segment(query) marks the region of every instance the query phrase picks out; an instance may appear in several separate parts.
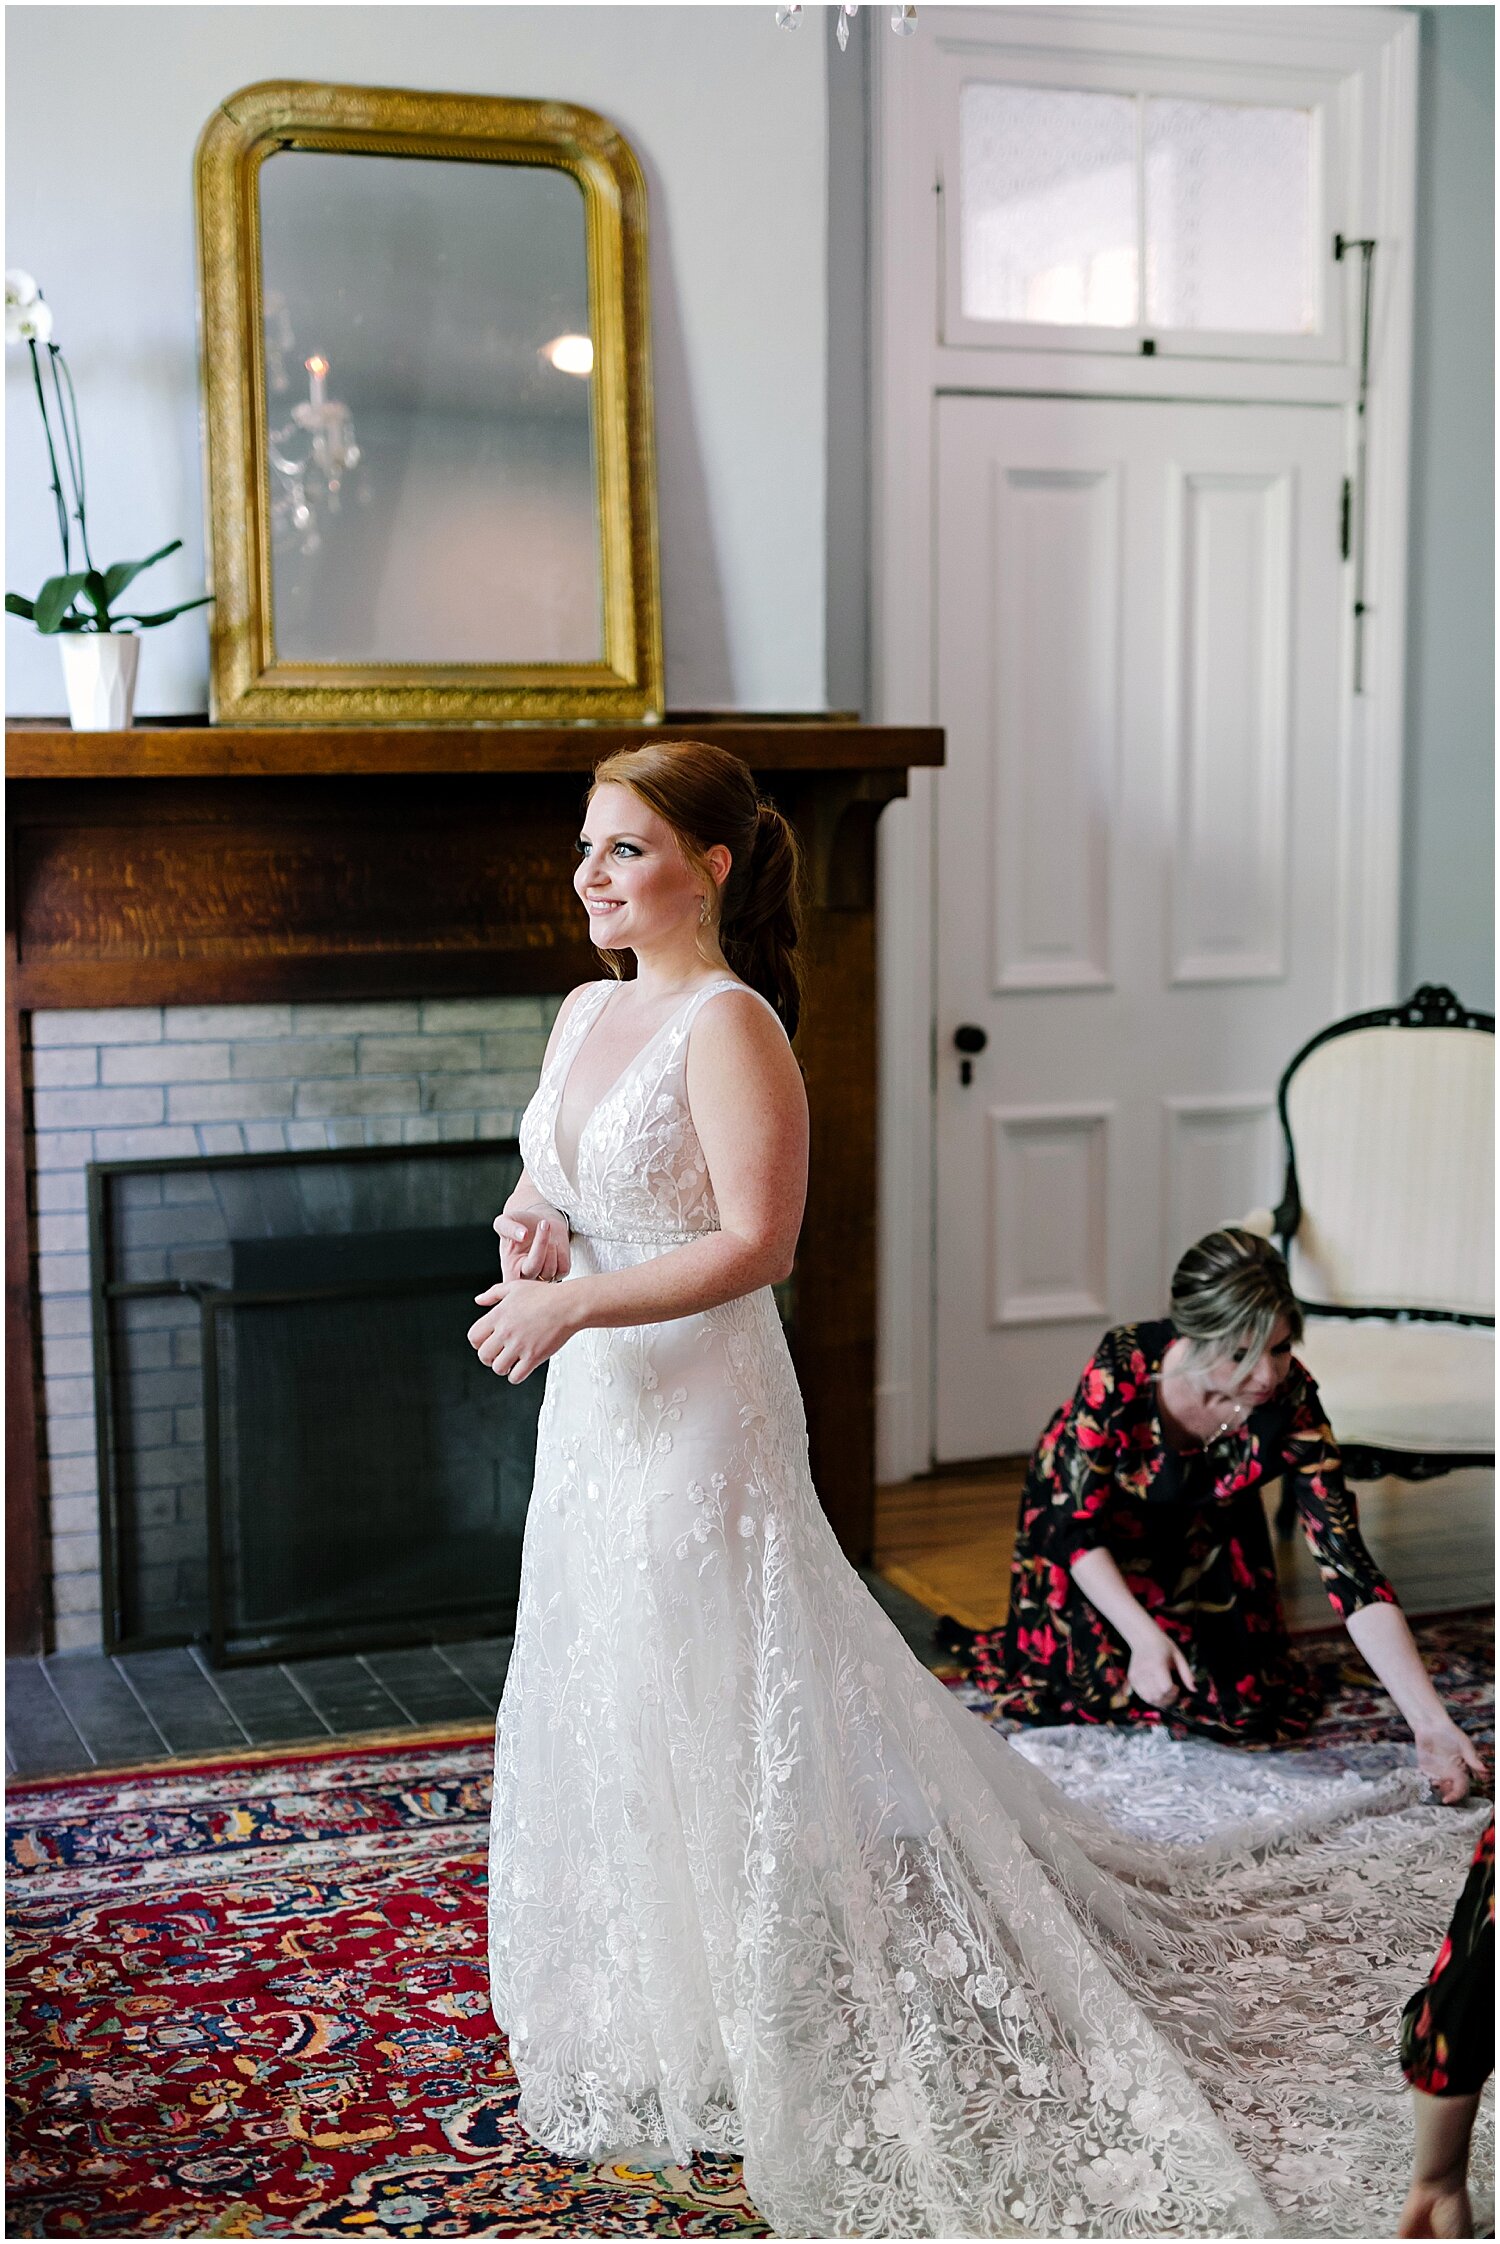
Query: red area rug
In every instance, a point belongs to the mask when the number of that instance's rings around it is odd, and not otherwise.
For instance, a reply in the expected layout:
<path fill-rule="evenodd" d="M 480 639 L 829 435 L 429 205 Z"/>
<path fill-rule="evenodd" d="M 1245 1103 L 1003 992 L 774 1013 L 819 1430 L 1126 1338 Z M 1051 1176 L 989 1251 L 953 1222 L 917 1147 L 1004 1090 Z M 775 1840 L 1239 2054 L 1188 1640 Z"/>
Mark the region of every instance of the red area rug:
<path fill-rule="evenodd" d="M 489 2015 L 485 1977 L 485 1847 L 490 1738 L 464 1735 L 12 1788 L 8 1800 L 9 2031 L 8 2236 L 504 2236 L 765 2235 L 733 2160 L 707 2159 L 656 2173 L 561 2164 L 533 2145 L 516 2124 L 516 2083 Z M 1493 1621 L 1466 1615 L 1418 1631 L 1447 1703 L 1476 1735 L 1488 1728 Z M 1336 1694 L 1313 1744 L 1343 1745 L 1397 1734 L 1392 1709 L 1346 1646 L 1318 1646 Z"/>
<path fill-rule="evenodd" d="M 488 1730 L 455 1737 L 13 1789 L 7 1807 L 10 2028 L 7 2235 L 192 2236 L 764 2235 L 734 2160 L 708 2159 L 658 2173 L 563 2164 L 532 2144 L 516 2123 L 517 2084 L 488 2008 L 485 1948 L 485 1853 L 492 1740 Z"/>

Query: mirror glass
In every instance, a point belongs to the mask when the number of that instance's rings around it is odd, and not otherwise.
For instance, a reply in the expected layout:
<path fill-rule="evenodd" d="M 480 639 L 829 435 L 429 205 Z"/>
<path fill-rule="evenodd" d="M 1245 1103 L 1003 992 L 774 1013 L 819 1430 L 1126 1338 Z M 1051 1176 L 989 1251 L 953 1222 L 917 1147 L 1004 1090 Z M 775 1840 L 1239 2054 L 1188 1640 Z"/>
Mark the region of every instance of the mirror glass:
<path fill-rule="evenodd" d="M 266 450 L 275 659 L 282 664 L 598 664 L 605 652 L 584 192 L 571 172 L 549 165 L 288 151 L 274 152 L 259 167 Z"/>

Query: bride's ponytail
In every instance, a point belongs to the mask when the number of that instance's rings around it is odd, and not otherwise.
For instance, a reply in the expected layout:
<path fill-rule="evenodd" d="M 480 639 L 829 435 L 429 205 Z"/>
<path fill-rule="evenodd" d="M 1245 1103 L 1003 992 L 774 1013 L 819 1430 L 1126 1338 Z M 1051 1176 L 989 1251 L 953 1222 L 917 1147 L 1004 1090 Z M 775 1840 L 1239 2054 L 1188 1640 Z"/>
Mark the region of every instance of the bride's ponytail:
<path fill-rule="evenodd" d="M 801 853 L 793 828 L 775 805 L 761 800 L 743 883 L 737 882 L 732 868 L 723 896 L 719 928 L 720 944 L 730 968 L 775 1005 L 791 1037 L 799 1019 L 802 992 L 798 949 L 801 915 Z"/>
<path fill-rule="evenodd" d="M 732 866 L 717 900 L 716 933 L 730 969 L 774 1006 L 790 1038 L 796 1036 L 803 986 L 798 948 L 802 914 L 802 855 L 793 827 L 773 804 L 760 798 L 748 766 L 725 749 L 699 741 L 655 741 L 606 757 L 595 769 L 592 785 L 621 784 L 632 791 L 674 829 L 687 860 L 707 872 L 706 852 L 719 843 L 728 848 Z M 618 973 L 624 962 L 605 952 L 605 961 Z"/>

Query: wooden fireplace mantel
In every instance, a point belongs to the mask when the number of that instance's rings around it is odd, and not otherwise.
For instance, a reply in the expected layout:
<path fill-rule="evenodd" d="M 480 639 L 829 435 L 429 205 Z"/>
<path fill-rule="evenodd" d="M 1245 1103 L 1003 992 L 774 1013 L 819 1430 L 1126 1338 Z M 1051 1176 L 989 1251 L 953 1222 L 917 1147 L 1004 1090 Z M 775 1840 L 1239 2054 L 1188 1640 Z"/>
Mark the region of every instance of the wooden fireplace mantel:
<path fill-rule="evenodd" d="M 661 726 L 515 725 L 337 727 L 229 727 L 192 719 L 162 720 L 124 732 L 74 732 L 59 718 L 8 719 L 6 774 L 12 780 L 357 776 L 370 777 L 586 773 L 607 753 L 654 739 L 691 737 L 724 745 L 762 771 L 889 769 L 942 762 L 942 733 L 934 728 L 865 725 L 850 717 L 728 717 L 674 713 Z"/>
<path fill-rule="evenodd" d="M 868 1559 L 873 1528 L 875 1292 L 875 823 L 885 803 L 905 793 L 908 768 L 942 763 L 942 732 L 826 718 L 689 716 L 656 727 L 232 728 L 185 720 L 140 724 L 128 733 L 74 733 L 56 719 L 7 723 L 7 1462 L 7 1649 L 33 1652 L 47 1643 L 44 1461 L 39 1458 L 33 1260 L 25 1164 L 28 1015 L 40 1008 L 559 992 L 599 971 L 571 889 L 572 852 L 587 771 L 613 748 L 677 736 L 709 739 L 739 753 L 799 830 L 808 862 L 807 1003 L 797 1043 L 813 1112 L 808 1204 L 798 1257 L 793 1338 L 820 1494 L 846 1552 Z"/>

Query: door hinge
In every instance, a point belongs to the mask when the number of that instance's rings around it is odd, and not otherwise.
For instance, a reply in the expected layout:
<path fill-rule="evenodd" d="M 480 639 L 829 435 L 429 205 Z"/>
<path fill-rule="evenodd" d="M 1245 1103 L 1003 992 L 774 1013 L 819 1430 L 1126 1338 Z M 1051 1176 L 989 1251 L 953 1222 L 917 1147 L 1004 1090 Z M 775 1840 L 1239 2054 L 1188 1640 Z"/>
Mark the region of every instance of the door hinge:
<path fill-rule="evenodd" d="M 1352 477 L 1345 476 L 1342 483 L 1340 511 L 1340 558 L 1346 562 L 1350 559 L 1351 551 L 1352 500 L 1353 492 Z"/>

